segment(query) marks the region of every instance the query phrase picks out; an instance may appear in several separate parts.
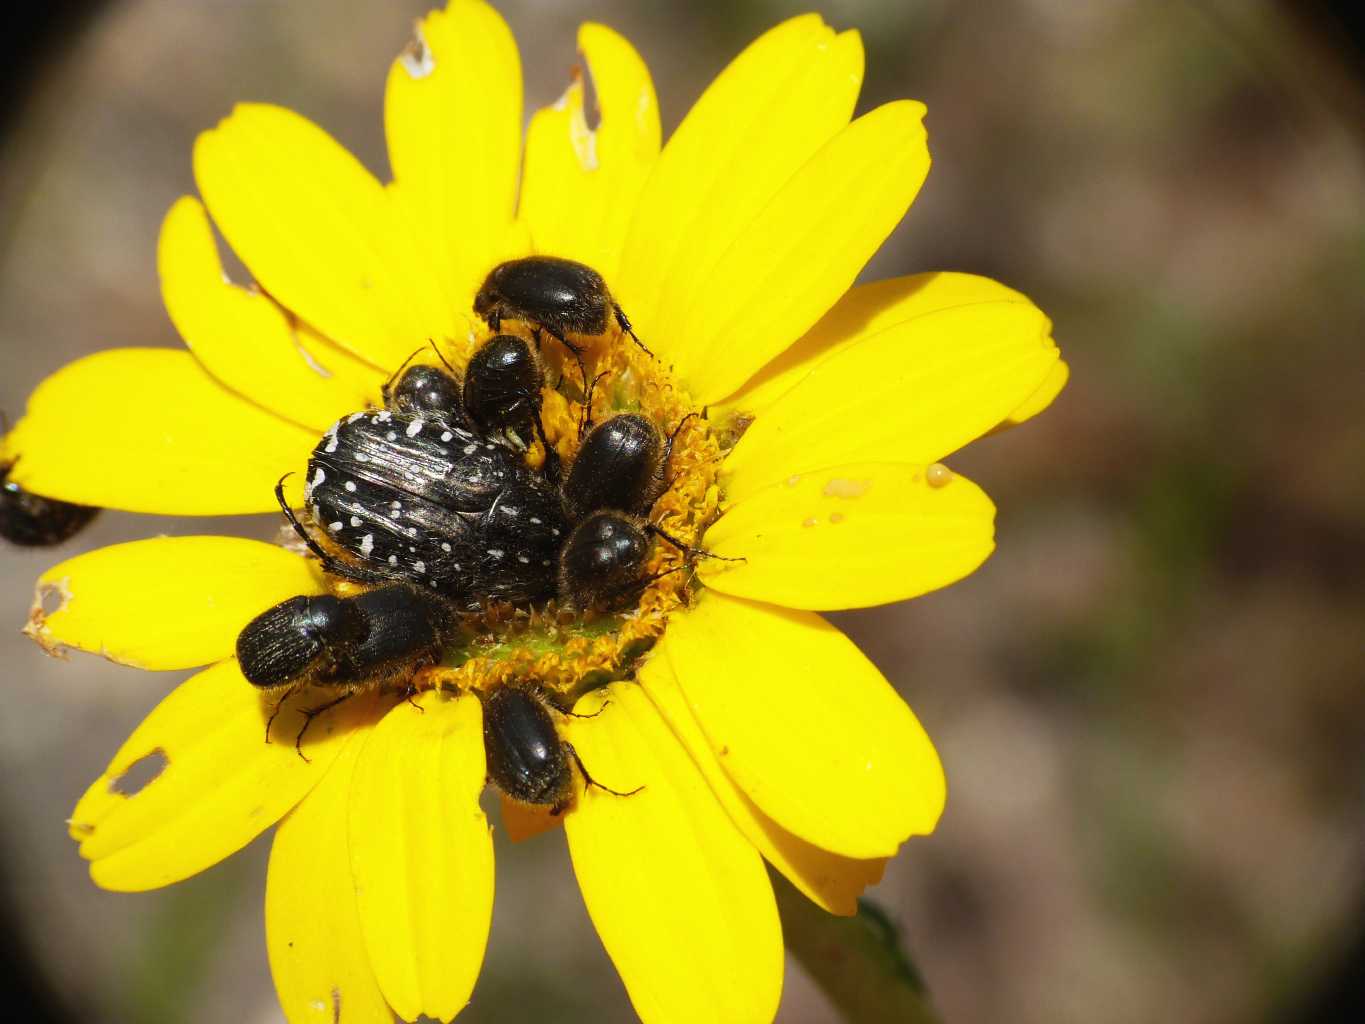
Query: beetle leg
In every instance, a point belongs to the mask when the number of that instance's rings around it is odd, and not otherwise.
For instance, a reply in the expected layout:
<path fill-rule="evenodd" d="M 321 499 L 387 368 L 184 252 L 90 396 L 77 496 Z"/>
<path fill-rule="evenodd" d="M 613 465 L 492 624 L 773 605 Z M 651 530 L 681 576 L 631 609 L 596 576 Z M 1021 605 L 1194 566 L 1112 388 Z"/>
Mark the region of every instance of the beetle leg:
<path fill-rule="evenodd" d="M 631 797 L 646 788 L 642 785 L 630 791 L 626 792 L 617 791 L 600 783 L 590 775 L 573 745 L 565 740 L 564 745 L 569 752 L 585 780 L 585 794 L 589 787 L 595 787 L 618 797 Z"/>
<path fill-rule="evenodd" d="M 542 421 L 540 401 L 536 400 L 540 396 L 527 396 L 531 403 L 533 425 L 537 436 L 543 446 L 545 453 L 545 460 L 543 464 L 543 471 L 550 484 L 557 488 L 560 482 L 561 474 L 561 460 L 558 452 L 548 440 Z"/>
<path fill-rule="evenodd" d="M 283 493 L 283 483 L 293 472 L 283 475 L 275 486 L 275 495 L 282 511 L 294 531 L 302 540 L 310 552 L 319 559 L 325 572 L 357 582 L 368 583 L 390 582 L 392 577 L 373 570 L 352 566 L 331 555 L 316 542 L 303 526 L 287 503 Z"/>
<path fill-rule="evenodd" d="M 273 722 L 279 714 L 287 700 L 301 689 L 303 684 L 296 684 L 288 689 L 275 704 L 267 720 L 265 728 L 265 742 L 270 743 L 270 733 Z"/>
<path fill-rule="evenodd" d="M 301 750 L 301 741 L 314 719 L 320 715 L 344 702 L 354 696 L 354 691 L 348 691 L 340 696 L 321 705 L 305 709 L 301 712 L 304 717 L 304 722 L 297 735 L 295 745 L 297 754 L 306 762 L 312 762 Z"/>
<path fill-rule="evenodd" d="M 587 431 L 593 427 L 592 410 L 592 405 L 596 384 L 611 371 L 603 371 L 594 377 L 587 385 L 585 399 L 580 414 L 580 419 L 578 435 L 580 440 L 584 437 Z"/>

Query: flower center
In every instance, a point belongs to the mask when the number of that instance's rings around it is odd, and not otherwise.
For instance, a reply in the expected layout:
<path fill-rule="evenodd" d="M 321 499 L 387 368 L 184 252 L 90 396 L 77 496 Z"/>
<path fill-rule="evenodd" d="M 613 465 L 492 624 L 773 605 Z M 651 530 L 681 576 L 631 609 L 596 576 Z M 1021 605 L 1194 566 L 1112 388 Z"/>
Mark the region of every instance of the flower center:
<path fill-rule="evenodd" d="M 503 685 L 532 679 L 570 705 L 585 691 L 632 674 L 636 662 L 663 633 L 669 614 L 686 603 L 695 584 L 691 566 L 697 555 L 680 549 L 662 534 L 686 548 L 698 548 L 705 529 L 718 515 L 721 449 L 708 424 L 672 379 L 667 367 L 614 328 L 598 339 L 583 339 L 582 369 L 570 350 L 554 339 L 543 338 L 539 347 L 545 375 L 540 414 L 546 439 L 569 471 L 591 426 L 628 412 L 648 419 L 665 443 L 662 489 L 644 517 L 658 532 L 649 534 L 650 549 L 635 586 L 627 588 L 607 607 L 583 607 L 562 598 L 528 607 L 494 601 L 460 619 L 461 633 L 437 665 L 419 670 L 412 683 L 418 689 L 474 690 L 486 694 Z M 442 355 L 458 368 L 491 336 L 486 332 L 446 346 Z M 525 454 L 527 464 L 539 472 L 544 470 L 546 454 L 542 442 L 536 440 Z M 337 593 L 354 592 L 351 584 L 335 583 Z M 519 325 L 504 325 L 501 333 L 522 333 Z"/>

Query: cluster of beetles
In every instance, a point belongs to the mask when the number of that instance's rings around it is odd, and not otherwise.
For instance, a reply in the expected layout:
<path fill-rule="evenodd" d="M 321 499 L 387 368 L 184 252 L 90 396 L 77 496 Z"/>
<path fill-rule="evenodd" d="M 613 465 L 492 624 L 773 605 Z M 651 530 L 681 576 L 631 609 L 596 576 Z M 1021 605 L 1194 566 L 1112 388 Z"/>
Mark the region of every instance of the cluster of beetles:
<path fill-rule="evenodd" d="M 610 609 L 631 603 L 654 578 L 646 569 L 656 538 L 691 556 L 698 553 L 651 524 L 648 513 L 666 487 L 666 469 L 677 429 L 667 439 L 647 417 L 627 412 L 591 424 L 591 384 L 584 373 L 585 409 L 577 454 L 566 468 L 548 440 L 540 417 L 544 373 L 538 352 L 543 336 L 553 337 L 582 368 L 580 339 L 601 336 L 615 325 L 648 353 L 597 271 L 580 263 L 546 255 L 504 262 L 489 272 L 473 306 L 493 334 L 471 356 L 462 378 L 452 367 L 405 363 L 382 388 L 383 407 L 352 412 L 327 431 L 310 456 L 304 488 L 305 521 L 285 502 L 283 478 L 274 489 L 283 514 L 328 576 L 363 586 L 349 596 L 299 595 L 264 611 L 242 629 L 235 647 L 243 676 L 257 688 L 280 695 L 276 708 L 308 686 L 330 693 L 323 703 L 305 710 L 296 748 L 313 718 L 362 690 L 383 687 L 410 694 L 414 672 L 437 661 L 459 631 L 462 619 L 496 603 L 525 607 L 552 600 L 577 610 Z M 511 798 L 560 812 L 572 802 L 575 764 L 587 785 L 598 785 L 556 728 L 554 714 L 570 714 L 549 691 L 530 680 L 481 694 L 489 777 Z M 98 510 L 35 495 L 7 479 L 14 462 L 0 467 L 0 536 L 19 545 L 56 545 L 77 533 Z M 527 461 L 526 448 L 539 439 L 546 455 L 537 468 Z M 531 340 L 501 330 L 509 320 L 523 324 Z"/>

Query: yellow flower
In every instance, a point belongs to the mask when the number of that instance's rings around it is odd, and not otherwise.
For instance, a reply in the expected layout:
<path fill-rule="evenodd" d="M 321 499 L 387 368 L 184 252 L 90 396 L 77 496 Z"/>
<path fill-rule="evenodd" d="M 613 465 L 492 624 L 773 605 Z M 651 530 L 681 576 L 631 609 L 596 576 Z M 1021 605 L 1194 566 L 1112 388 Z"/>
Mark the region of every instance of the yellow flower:
<path fill-rule="evenodd" d="M 1018 292 L 970 274 L 926 274 L 852 288 L 855 276 L 903 215 L 929 170 L 921 105 L 902 100 L 851 120 L 864 66 L 860 38 L 807 15 L 781 24 L 746 49 L 709 88 L 663 149 L 652 81 L 634 49 L 611 29 L 585 24 L 578 39 L 598 95 L 601 122 L 590 128 L 581 81 L 531 120 L 523 152 L 518 52 L 502 19 L 480 0 L 454 0 L 420 23 L 417 42 L 391 66 L 384 105 L 393 183 L 382 184 L 319 128 L 283 108 L 244 104 L 195 144 L 194 172 L 202 200 L 181 198 L 165 218 L 158 259 L 165 305 L 190 351 L 121 348 L 69 364 L 41 385 L 5 445 L 20 486 L 67 501 L 147 513 L 210 515 L 276 512 L 273 485 L 287 471 L 300 475 L 320 434 L 342 415 L 379 403 L 381 383 L 429 337 L 465 354 L 486 333 L 471 311 L 473 293 L 495 262 L 536 252 L 578 259 L 598 269 L 660 363 L 670 402 L 707 413 L 726 457 L 706 480 L 702 548 L 741 561 L 701 560 L 691 593 L 656 611 L 658 643 L 583 698 L 561 727 L 595 777 L 634 796 L 588 789 L 562 819 L 586 907 L 644 1020 L 770 1021 L 782 986 L 783 942 L 764 859 L 822 907 L 845 915 L 906 838 L 933 830 L 945 800 L 941 764 L 917 720 L 865 656 L 815 612 L 899 601 L 956 581 L 993 549 L 993 506 L 976 486 L 938 462 L 977 436 L 1041 412 L 1066 382 L 1047 319 Z M 153 710 L 74 809 L 70 828 L 99 885 L 121 891 L 165 886 L 213 865 L 277 822 L 266 894 L 267 943 L 280 999 L 291 1022 L 450 1019 L 469 999 L 483 956 L 494 894 L 491 831 L 478 802 L 486 778 L 479 698 L 469 690 L 424 688 L 411 708 L 391 694 L 367 693 L 317 721 L 301 743 L 263 742 L 263 703 L 233 659 L 236 635 L 253 616 L 285 598 L 329 589 L 315 562 L 284 548 L 232 537 L 182 537 L 123 544 L 70 559 L 41 577 L 61 606 L 29 623 L 36 638 L 156 671 L 206 666 Z M 257 283 L 241 288 L 226 279 L 209 217 Z M 288 707 L 273 728 L 293 737 L 302 714 Z"/>

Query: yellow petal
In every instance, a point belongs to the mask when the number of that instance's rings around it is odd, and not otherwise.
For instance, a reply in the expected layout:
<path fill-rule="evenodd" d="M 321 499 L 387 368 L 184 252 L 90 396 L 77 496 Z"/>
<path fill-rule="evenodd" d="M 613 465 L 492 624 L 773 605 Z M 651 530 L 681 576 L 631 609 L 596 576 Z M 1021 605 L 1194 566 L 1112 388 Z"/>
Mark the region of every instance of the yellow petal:
<path fill-rule="evenodd" d="M 809 332 L 767 364 L 738 391 L 713 408 L 721 414 L 737 413 L 760 414 L 812 371 L 820 363 L 871 336 L 924 315 L 946 309 L 999 301 L 1029 303 L 1024 295 L 988 278 L 956 272 L 931 272 L 879 281 L 851 288 Z M 914 338 L 929 347 L 923 352 L 908 351 L 903 338 L 900 360 L 908 362 L 931 357 L 943 346 L 943 340 L 932 336 Z"/>
<path fill-rule="evenodd" d="M 303 725 L 304 694 L 291 699 L 275 720 L 267 743 L 264 728 L 274 703 L 243 678 L 234 659 L 203 670 L 170 693 L 139 726 L 74 809 L 68 827 L 99 886 L 118 891 L 139 891 L 160 887 L 196 874 L 244 846 L 288 811 L 317 783 L 361 722 L 374 715 L 371 699 L 359 696 L 314 720 L 303 738 L 301 758 L 293 743 Z"/>
<path fill-rule="evenodd" d="M 705 404 L 730 394 L 764 364 L 799 338 L 838 300 L 906 212 L 927 175 L 929 163 L 921 104 L 902 100 L 879 107 L 842 130 L 801 168 L 707 273 L 687 303 L 672 308 L 686 345 L 667 350 L 695 400 Z"/>
<path fill-rule="evenodd" d="M 1065 361 L 1058 359 L 1041 385 L 996 428 L 997 431 L 1015 427 L 1032 418 L 1048 408 L 1064 388 L 1069 379 L 1069 366 Z"/>
<path fill-rule="evenodd" d="M 864 71 L 862 43 L 856 31 L 836 34 L 814 13 L 789 19 L 757 39 L 715 79 L 667 143 L 643 191 L 627 237 L 616 293 L 641 336 L 667 362 L 686 357 L 690 341 L 683 328 L 699 286 L 730 246 L 741 237 L 788 180 L 850 120 Z"/>
<path fill-rule="evenodd" d="M 203 536 L 151 539 L 115 545 L 76 556 L 48 570 L 38 580 L 38 598 L 26 632 L 46 648 L 67 647 L 102 655 L 115 662 L 152 670 L 184 669 L 232 657 L 238 632 L 256 615 L 291 596 L 324 592 L 316 564 L 278 546 L 240 538 Z M 43 598 L 49 589 L 61 600 L 57 610 L 42 614 Z"/>
<path fill-rule="evenodd" d="M 566 816 L 565 828 L 574 867 L 590 917 L 621 976 L 638 1016 L 648 1024 L 664 1021 L 708 1022 L 771 1021 L 779 1001 L 783 966 L 782 940 L 772 890 L 758 853 L 735 828 L 691 760 L 647 698 L 634 683 L 616 683 L 581 700 L 576 711 L 591 715 L 606 698 L 611 705 L 594 718 L 569 720 L 564 727 L 588 771 L 602 784 L 624 791 L 644 786 L 632 796 L 616 796 L 591 787 Z"/>
<path fill-rule="evenodd" d="M 502 795 L 500 801 L 502 822 L 510 840 L 515 843 L 521 842 L 559 827 L 563 825 L 563 815 L 552 814 L 552 808 L 547 806 L 533 806 L 521 803 Z"/>
<path fill-rule="evenodd" d="M 379 367 L 389 371 L 429 339 L 450 334 L 450 315 L 430 267 L 413 253 L 387 193 L 375 177 L 323 130 L 290 110 L 263 104 L 241 104 L 214 129 L 200 134 L 194 148 L 194 177 L 215 224 L 258 282 L 277 301 L 330 338 Z"/>
<path fill-rule="evenodd" d="M 171 349 L 114 349 L 72 362 L 45 380 L 30 397 L 28 411 L 6 439 L 6 449 L 21 456 L 10 477 L 33 492 L 71 502 L 155 514 L 182 515 L 220 515 L 267 512 L 277 508 L 272 488 L 284 472 L 303 470 L 318 436 L 276 417 L 220 386 L 186 351 Z"/>
<path fill-rule="evenodd" d="M 162 225 L 157 255 L 163 300 L 171 319 L 195 356 L 220 382 L 280 416 L 320 432 L 344 415 L 378 400 L 382 375 L 369 368 L 360 376 L 325 371 L 300 344 L 286 314 L 264 294 L 236 286 L 227 279 L 206 212 L 197 199 L 182 196 L 170 209 Z"/>
<path fill-rule="evenodd" d="M 411 1022 L 420 1014 L 446 1022 L 467 1004 L 482 962 L 490 924 L 494 890 L 492 834 L 478 801 L 486 779 L 480 704 L 473 695 L 451 699 L 431 690 L 416 699 L 422 711 L 400 702 L 370 734 L 355 770 L 351 793 L 350 850 L 362 929 L 373 970 L 385 997 L 402 1018 Z"/>
<path fill-rule="evenodd" d="M 628 41 L 607 27 L 589 23 L 582 26 L 577 37 L 597 98 L 599 123 L 594 131 L 584 110 L 584 86 L 579 73 L 559 101 L 536 112 L 529 127 L 519 215 L 529 224 L 537 251 L 573 258 L 589 265 L 614 280 L 622 246 L 638 196 L 660 151 L 660 127 L 657 100 L 647 67 Z"/>
<path fill-rule="evenodd" d="M 702 559 L 697 570 L 708 587 L 734 595 L 796 608 L 831 610 L 872 606 L 911 598 L 954 582 L 976 569 L 993 550 L 994 504 L 975 484 L 939 465 L 930 468 L 892 463 L 855 463 L 797 475 L 743 496 L 706 533 L 702 547 L 721 558 Z"/>
<path fill-rule="evenodd" d="M 857 912 L 857 899 L 866 887 L 877 883 L 882 877 L 887 858 L 861 859 L 846 858 L 815 847 L 782 828 L 753 803 L 727 775 L 686 703 L 667 658 L 653 657 L 640 669 L 638 681 L 692 758 L 735 825 L 763 856 L 813 902 L 829 912 L 847 916 Z"/>
<path fill-rule="evenodd" d="M 272 975 L 283 1011 L 290 1024 L 388 1024 L 394 1019 L 377 985 L 364 948 L 348 851 L 349 799 L 353 768 L 363 743 L 354 741 L 346 746 L 322 780 L 279 824 L 272 844 L 265 896 L 266 939 Z"/>
<path fill-rule="evenodd" d="M 818 847 L 847 857 L 863 859 L 890 856 L 907 837 L 932 831 L 942 811 L 946 786 L 938 756 L 915 716 L 878 671 L 842 633 L 819 616 L 707 593 L 687 613 L 673 617 L 654 657 L 667 657 L 690 707 L 726 772 L 756 805 L 786 829 Z"/>
<path fill-rule="evenodd" d="M 1007 301 L 952 308 L 930 313 L 865 338 L 826 359 L 758 416 L 726 459 L 726 498 L 733 503 L 763 486 L 805 472 L 847 463 L 870 461 L 932 463 L 995 427 L 1043 383 L 1058 357 L 1045 316 L 1029 304 Z"/>
<path fill-rule="evenodd" d="M 504 21 L 492 7 L 477 0 L 452 0 L 445 9 L 431 12 L 416 27 L 417 40 L 390 66 L 385 99 L 385 126 L 395 183 L 391 188 L 410 230 L 410 241 L 439 282 L 450 321 L 442 333 L 450 335 L 471 316 L 474 291 L 500 254 L 499 244 L 514 216 L 522 127 L 520 63 L 515 43 Z"/>

